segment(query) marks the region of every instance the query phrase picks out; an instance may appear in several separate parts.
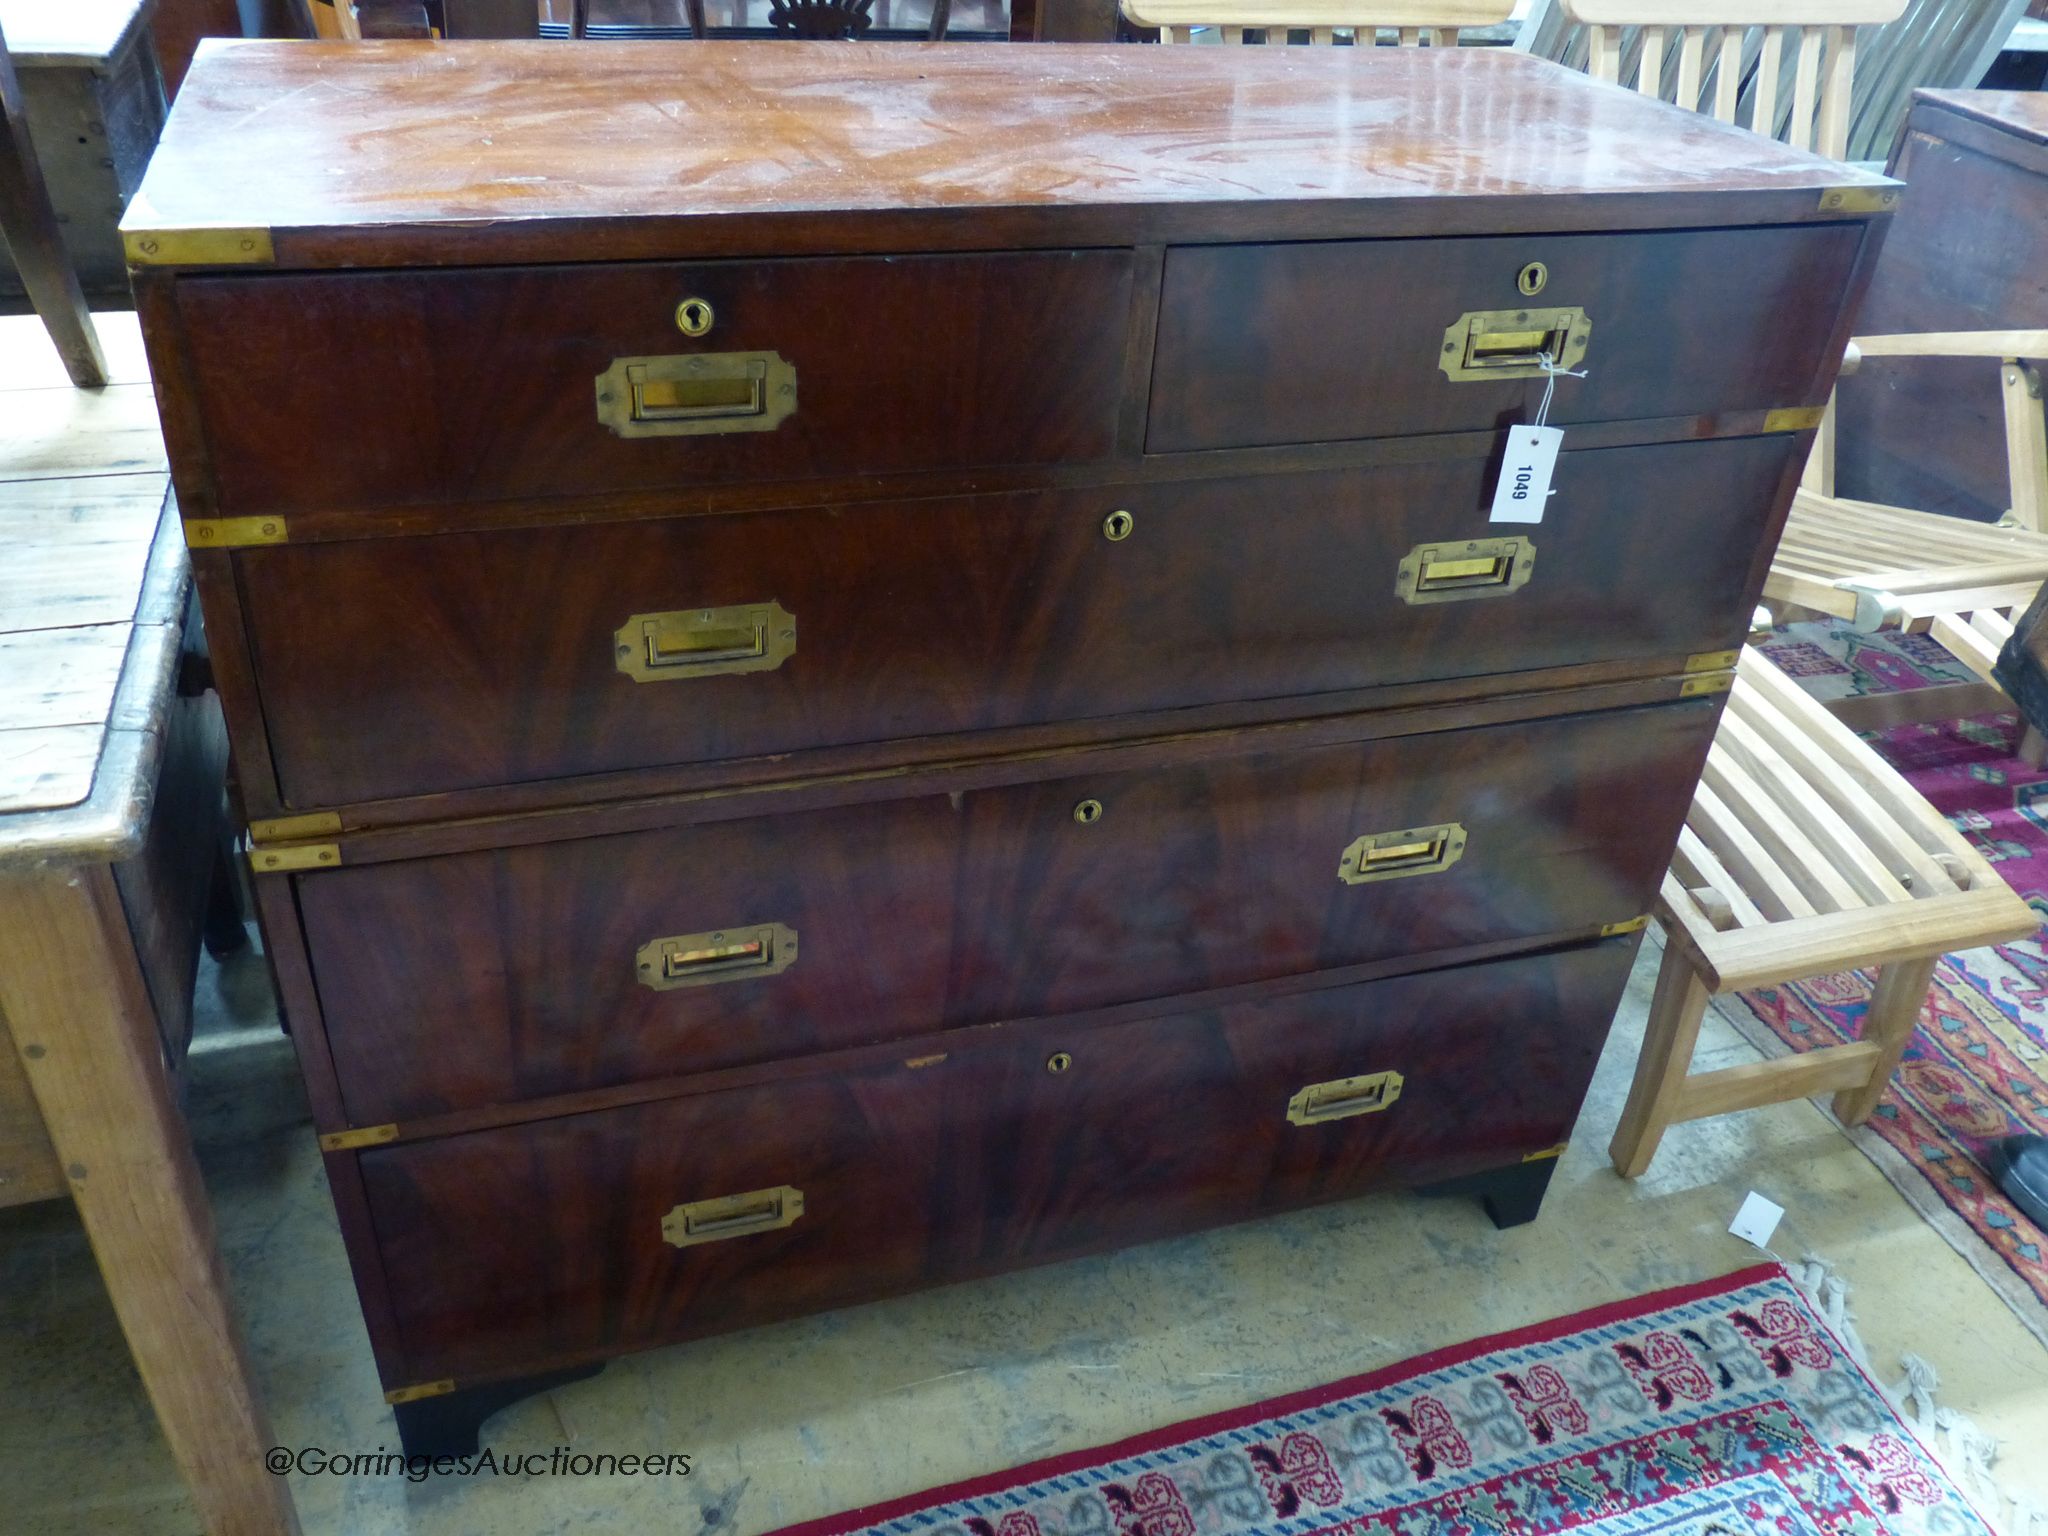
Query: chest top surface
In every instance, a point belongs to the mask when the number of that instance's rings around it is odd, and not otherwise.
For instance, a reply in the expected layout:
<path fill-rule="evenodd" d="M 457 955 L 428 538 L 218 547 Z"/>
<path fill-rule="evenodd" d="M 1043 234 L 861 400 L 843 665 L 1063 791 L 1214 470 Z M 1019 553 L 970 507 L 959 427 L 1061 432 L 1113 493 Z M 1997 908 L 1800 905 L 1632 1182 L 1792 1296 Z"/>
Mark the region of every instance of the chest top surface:
<path fill-rule="evenodd" d="M 1961 116 L 1987 123 L 2003 131 L 2036 143 L 2048 143 L 2048 95 L 2040 92 L 1981 90 L 1923 90 L 1915 94 L 1918 100 Z"/>
<path fill-rule="evenodd" d="M 1828 189 L 1886 188 L 1889 182 L 1507 50 L 913 45 L 770 41 L 573 45 L 544 42 L 311 44 L 211 41 L 203 47 L 124 227 L 136 265 L 373 266 L 646 257 L 781 250 L 1045 245 L 1587 227 L 1595 220 L 1638 227 L 1812 219 Z"/>

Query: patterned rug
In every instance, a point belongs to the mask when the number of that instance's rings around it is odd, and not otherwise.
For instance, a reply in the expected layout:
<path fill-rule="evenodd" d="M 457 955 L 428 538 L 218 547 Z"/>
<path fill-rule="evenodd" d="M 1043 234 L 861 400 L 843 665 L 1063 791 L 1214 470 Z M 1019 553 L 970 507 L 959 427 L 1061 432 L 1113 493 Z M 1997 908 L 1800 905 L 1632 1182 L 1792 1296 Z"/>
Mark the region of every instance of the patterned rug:
<path fill-rule="evenodd" d="M 1772 1264 L 1437 1352 L 1368 1376 L 798 1527 L 781 1536 L 1446 1536 L 1988 1536 L 1991 1529 L 1784 1270 Z"/>
<path fill-rule="evenodd" d="M 1964 952 L 1944 959 L 1905 1062 L 1875 1116 L 1851 1135 L 1901 1192 L 1985 1278 L 2038 1337 L 2048 1344 L 2048 1237 L 2005 1198 L 1985 1174 L 1982 1159 L 1988 1146 L 2008 1134 L 2048 1131 L 2048 946 L 2041 934 L 2020 943 Z M 1890 728 L 1871 743 L 1974 843 L 2026 900 L 2048 918 L 2048 773 L 2028 769 L 2012 755 L 2020 727 L 2016 715 Z M 1821 699 L 1971 680 L 1969 674 L 1935 642 L 1923 636 L 1866 635 L 1810 624 L 1791 626 L 1765 645 L 1773 661 Z M 1745 1038 L 1772 1056 L 1855 1039 L 1871 988 L 1869 975 L 1854 972 L 1718 1000 L 1718 1010 Z"/>

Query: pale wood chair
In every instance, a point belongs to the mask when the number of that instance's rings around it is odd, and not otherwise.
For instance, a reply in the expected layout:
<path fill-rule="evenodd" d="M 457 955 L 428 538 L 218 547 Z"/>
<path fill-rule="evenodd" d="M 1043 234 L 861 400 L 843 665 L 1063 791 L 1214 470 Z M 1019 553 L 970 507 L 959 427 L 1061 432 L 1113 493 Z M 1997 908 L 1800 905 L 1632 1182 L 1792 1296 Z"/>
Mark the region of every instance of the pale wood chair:
<path fill-rule="evenodd" d="M 1655 911 L 1667 941 L 1633 1087 L 1610 1149 L 1616 1171 L 1629 1178 L 1645 1172 L 1670 1124 L 1832 1091 L 1834 1113 L 1847 1126 L 1873 1113 L 1911 1037 L 1938 958 L 1949 951 L 2027 938 L 2037 930 L 2037 917 L 1989 864 L 1901 775 L 1756 650 L 1742 654 L 1727 707 Z M 1860 1040 L 1774 1060 L 1692 1075 L 1689 1070 L 1706 1006 L 1714 996 L 1870 966 L 1879 970 Z"/>
<path fill-rule="evenodd" d="M 1287 42 L 1289 32 L 1307 32 L 1311 43 L 1335 44 L 1340 36 L 1359 45 L 1376 45 L 1382 31 L 1390 34 L 1396 46 L 1457 46 L 1460 28 L 1496 26 L 1506 21 L 1514 10 L 1511 0 L 1333 0 L 1122 0 L 1123 15 L 1136 26 L 1157 28 L 1162 43 L 1189 43 L 1196 29 L 1214 29 L 1223 43 Z"/>

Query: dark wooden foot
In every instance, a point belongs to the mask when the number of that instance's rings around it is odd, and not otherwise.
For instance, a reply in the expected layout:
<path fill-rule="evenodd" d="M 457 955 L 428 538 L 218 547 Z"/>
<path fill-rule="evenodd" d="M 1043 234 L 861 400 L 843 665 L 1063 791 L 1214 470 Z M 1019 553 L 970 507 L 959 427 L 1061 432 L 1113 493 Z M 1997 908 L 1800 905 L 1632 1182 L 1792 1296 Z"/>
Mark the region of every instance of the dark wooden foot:
<path fill-rule="evenodd" d="M 1476 1196 L 1497 1228 L 1503 1230 L 1531 1222 L 1538 1216 L 1550 1180 L 1560 1159 L 1548 1157 L 1422 1187 L 1418 1192 L 1430 1196 Z"/>
<path fill-rule="evenodd" d="M 408 1456 L 468 1456 L 478 1452 L 481 1426 L 496 1413 L 517 1401 L 599 1373 L 606 1362 L 601 1361 L 564 1370 L 487 1384 L 393 1406 L 403 1452 Z"/>

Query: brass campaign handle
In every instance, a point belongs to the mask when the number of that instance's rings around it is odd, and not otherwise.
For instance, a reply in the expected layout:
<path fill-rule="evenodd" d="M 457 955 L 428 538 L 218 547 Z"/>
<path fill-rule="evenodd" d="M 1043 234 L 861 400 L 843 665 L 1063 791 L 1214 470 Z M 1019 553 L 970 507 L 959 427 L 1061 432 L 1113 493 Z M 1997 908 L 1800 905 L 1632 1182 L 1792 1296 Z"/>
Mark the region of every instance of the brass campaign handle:
<path fill-rule="evenodd" d="M 612 636 L 617 671 L 638 681 L 661 681 L 776 669 L 795 652 L 796 618 L 775 601 L 723 607 L 632 614 Z"/>
<path fill-rule="evenodd" d="M 1467 834 L 1461 823 L 1449 823 L 1363 835 L 1347 846 L 1340 862 L 1339 879 L 1348 885 L 1443 872 L 1459 861 L 1466 847 Z"/>
<path fill-rule="evenodd" d="M 1538 378 L 1552 369 L 1577 370 L 1584 364 L 1590 345 L 1591 320 L 1580 307 L 1466 312 L 1444 332 L 1439 361 L 1440 370 L 1453 382 Z"/>
<path fill-rule="evenodd" d="M 1299 1126 L 1379 1112 L 1389 1108 L 1400 1096 L 1405 1080 L 1399 1071 L 1386 1070 L 1370 1074 L 1309 1085 L 1297 1092 L 1288 1103 L 1287 1118 L 1290 1123 Z"/>
<path fill-rule="evenodd" d="M 797 409 L 796 367 L 771 350 L 616 358 L 595 380 L 597 420 L 619 436 L 628 438 L 772 431 Z"/>
<path fill-rule="evenodd" d="M 636 953 L 636 974 L 640 984 L 655 991 L 776 975 L 789 968 L 797 959 L 797 933 L 783 924 L 773 923 L 659 938 L 642 945 Z"/>
<path fill-rule="evenodd" d="M 678 1204 L 662 1219 L 661 1228 L 665 1242 L 680 1248 L 786 1228 L 804 1215 L 804 1193 L 789 1185 Z"/>

